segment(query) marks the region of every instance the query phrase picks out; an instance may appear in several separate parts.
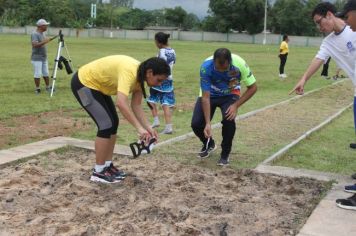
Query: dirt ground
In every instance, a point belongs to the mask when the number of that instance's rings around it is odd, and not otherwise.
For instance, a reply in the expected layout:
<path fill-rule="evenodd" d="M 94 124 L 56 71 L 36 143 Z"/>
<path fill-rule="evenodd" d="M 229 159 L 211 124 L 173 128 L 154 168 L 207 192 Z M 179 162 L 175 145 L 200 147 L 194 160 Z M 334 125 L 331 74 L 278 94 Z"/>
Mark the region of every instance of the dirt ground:
<path fill-rule="evenodd" d="M 328 184 L 305 178 L 290 178 L 256 173 L 246 169 L 237 171 L 227 168 L 214 170 L 180 164 L 169 157 L 144 156 L 133 160 L 119 156 L 115 156 L 115 162 L 122 167 L 129 175 L 123 182 L 110 185 L 98 184 L 89 182 L 94 156 L 93 152 L 75 148 L 71 148 L 48 153 L 22 163 L 16 164 L 0 169 L 0 205 L 0 235 L 205 235 L 296 235 L 319 200 L 321 193 L 326 190 Z"/>

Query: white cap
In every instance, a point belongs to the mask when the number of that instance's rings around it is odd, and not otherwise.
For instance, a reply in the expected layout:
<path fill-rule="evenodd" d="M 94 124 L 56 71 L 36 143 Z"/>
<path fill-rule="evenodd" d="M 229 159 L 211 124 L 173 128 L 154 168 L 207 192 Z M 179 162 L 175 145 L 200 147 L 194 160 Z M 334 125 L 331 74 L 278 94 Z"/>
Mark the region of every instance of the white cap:
<path fill-rule="evenodd" d="M 51 24 L 44 19 L 39 19 L 36 24 L 38 26 L 48 25 Z"/>

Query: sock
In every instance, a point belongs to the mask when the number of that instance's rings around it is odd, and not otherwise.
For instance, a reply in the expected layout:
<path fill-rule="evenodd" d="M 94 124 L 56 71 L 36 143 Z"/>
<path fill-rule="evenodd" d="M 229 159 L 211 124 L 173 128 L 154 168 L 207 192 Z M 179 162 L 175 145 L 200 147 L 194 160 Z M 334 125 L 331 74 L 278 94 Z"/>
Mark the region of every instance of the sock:
<path fill-rule="evenodd" d="M 97 165 L 96 163 L 95 167 L 95 171 L 98 172 L 102 172 L 106 166 L 105 164 L 103 165 Z"/>
<path fill-rule="evenodd" d="M 105 166 L 108 167 L 111 165 L 112 161 L 105 161 Z"/>
<path fill-rule="evenodd" d="M 36 91 L 38 89 L 40 89 L 40 87 L 36 87 Z"/>
<path fill-rule="evenodd" d="M 159 118 L 160 117 L 156 116 L 154 118 L 154 123 L 159 123 Z"/>

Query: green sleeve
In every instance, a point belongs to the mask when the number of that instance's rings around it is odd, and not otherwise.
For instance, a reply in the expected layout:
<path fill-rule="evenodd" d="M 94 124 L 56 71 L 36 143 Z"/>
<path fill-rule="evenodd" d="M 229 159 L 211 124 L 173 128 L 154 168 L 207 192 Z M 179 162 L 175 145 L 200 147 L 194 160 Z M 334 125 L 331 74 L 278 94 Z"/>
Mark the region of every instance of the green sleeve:
<path fill-rule="evenodd" d="M 256 80 L 249 67 L 245 61 L 240 57 L 238 55 L 232 54 L 232 62 L 233 66 L 235 66 L 240 69 L 241 75 L 241 82 L 242 82 L 244 86 L 250 86 L 256 82 Z"/>

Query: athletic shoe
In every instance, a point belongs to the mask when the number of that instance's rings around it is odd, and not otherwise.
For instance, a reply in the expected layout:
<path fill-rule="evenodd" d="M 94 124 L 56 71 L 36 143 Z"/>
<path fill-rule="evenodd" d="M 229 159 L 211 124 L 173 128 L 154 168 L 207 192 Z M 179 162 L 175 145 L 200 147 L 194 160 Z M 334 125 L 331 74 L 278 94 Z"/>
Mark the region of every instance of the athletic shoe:
<path fill-rule="evenodd" d="M 352 185 L 349 185 L 344 187 L 344 191 L 347 192 L 352 193 L 356 193 L 356 184 Z"/>
<path fill-rule="evenodd" d="M 218 162 L 217 165 L 220 166 L 225 166 L 229 165 L 229 158 L 227 157 L 221 157 Z"/>
<path fill-rule="evenodd" d="M 333 78 L 333 80 L 336 80 L 340 77 L 336 75 L 335 75 L 331 78 Z"/>
<path fill-rule="evenodd" d="M 41 93 L 41 89 L 35 89 L 35 94 L 40 94 Z"/>
<path fill-rule="evenodd" d="M 331 78 L 327 76 L 322 76 L 324 79 L 329 80 Z"/>
<path fill-rule="evenodd" d="M 48 88 L 47 86 L 46 91 L 50 93 L 52 91 L 52 86 L 49 87 Z M 54 92 L 55 90 L 56 89 L 53 90 Z"/>
<path fill-rule="evenodd" d="M 356 143 L 350 143 L 350 148 L 355 149 L 356 149 Z"/>
<path fill-rule="evenodd" d="M 201 150 L 198 154 L 198 157 L 201 158 L 207 158 L 210 154 L 211 152 L 215 151 L 217 147 L 216 148 L 215 141 L 211 138 L 209 139 L 208 139 L 207 143 L 204 144 Z"/>
<path fill-rule="evenodd" d="M 356 179 L 356 174 L 355 172 L 352 176 L 351 174 L 351 178 Z"/>
<path fill-rule="evenodd" d="M 110 172 L 111 172 L 115 179 L 120 180 L 126 179 L 125 178 L 127 175 L 124 171 L 120 170 L 113 165 L 113 163 L 111 163 L 111 164 L 108 168 Z"/>
<path fill-rule="evenodd" d="M 151 126 L 151 128 L 155 128 L 160 126 L 160 123 L 158 122 L 153 122 Z"/>
<path fill-rule="evenodd" d="M 354 195 L 346 199 L 337 199 L 336 202 L 337 206 L 344 209 L 352 210 L 356 210 L 356 194 L 354 194 Z"/>
<path fill-rule="evenodd" d="M 174 132 L 172 131 L 174 130 L 165 128 L 161 133 L 162 134 L 171 134 Z"/>
<path fill-rule="evenodd" d="M 89 179 L 94 182 L 109 183 L 117 183 L 121 181 L 115 178 L 115 177 L 109 169 L 109 167 L 105 167 L 103 171 L 99 172 L 96 172 L 94 168 L 91 178 Z"/>

